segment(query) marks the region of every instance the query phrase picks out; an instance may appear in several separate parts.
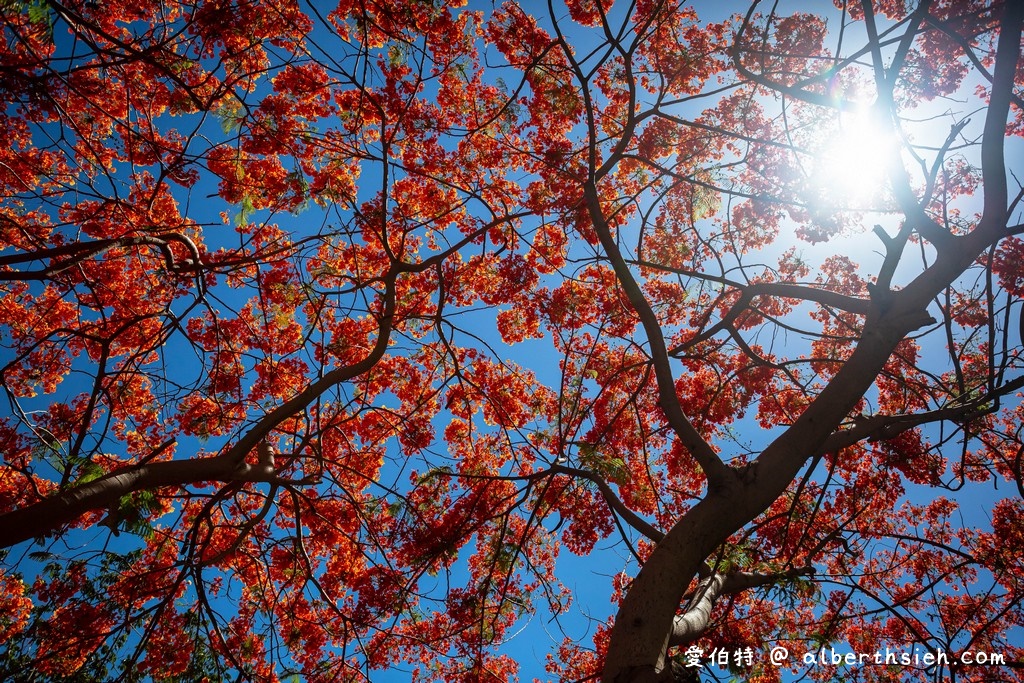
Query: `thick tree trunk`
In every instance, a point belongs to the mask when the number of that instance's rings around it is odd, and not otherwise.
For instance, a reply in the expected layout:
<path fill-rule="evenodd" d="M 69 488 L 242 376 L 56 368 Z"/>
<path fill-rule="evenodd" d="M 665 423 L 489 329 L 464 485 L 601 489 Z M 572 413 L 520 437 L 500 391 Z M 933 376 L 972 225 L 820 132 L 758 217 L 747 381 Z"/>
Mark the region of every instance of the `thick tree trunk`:
<path fill-rule="evenodd" d="M 707 557 L 725 540 L 768 508 L 795 478 L 807 460 L 817 452 L 871 385 L 898 342 L 910 331 L 926 323 L 928 319 L 921 309 L 907 310 L 900 306 L 889 306 L 885 311 L 869 315 L 863 339 L 843 368 L 794 424 L 767 447 L 755 461 L 743 469 L 734 469 L 729 482 L 710 491 L 707 497 L 683 515 L 656 547 L 626 594 L 612 632 L 603 676 L 606 683 L 655 680 L 669 673 L 665 665 L 665 658 L 674 619 L 685 591 Z"/>
<path fill-rule="evenodd" d="M 665 669 L 665 658 L 676 612 L 691 579 L 696 576 L 706 557 L 731 534 L 737 522 L 723 515 L 729 507 L 722 505 L 722 499 L 709 498 L 701 502 L 685 514 L 658 545 L 639 573 L 626 595 L 614 624 L 604 671 L 604 680 L 608 682 L 633 681 L 656 681 Z"/>

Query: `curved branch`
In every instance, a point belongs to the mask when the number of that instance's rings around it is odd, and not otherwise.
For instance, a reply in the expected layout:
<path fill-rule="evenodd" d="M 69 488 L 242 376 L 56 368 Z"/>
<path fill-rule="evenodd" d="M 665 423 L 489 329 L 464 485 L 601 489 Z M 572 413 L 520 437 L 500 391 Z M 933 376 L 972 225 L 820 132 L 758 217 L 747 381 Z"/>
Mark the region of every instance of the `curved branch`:
<path fill-rule="evenodd" d="M 161 462 L 126 467 L 89 482 L 61 492 L 42 501 L 0 515 L 0 547 L 8 547 L 35 537 L 41 537 L 70 523 L 87 512 L 107 508 L 116 508 L 121 497 L 136 491 L 167 486 L 178 486 L 195 481 L 230 481 L 237 467 L 226 457 Z"/>
<path fill-rule="evenodd" d="M 991 94 L 984 124 L 981 151 L 981 161 L 984 189 L 983 217 L 1005 227 L 1008 193 L 1004 153 L 1006 126 L 1020 53 L 1022 26 L 1024 22 L 1024 4 L 1017 2 L 1006 2 L 1000 21 L 1000 29 L 993 73 Z"/>
<path fill-rule="evenodd" d="M 867 315 L 871 306 L 870 300 L 853 297 L 829 291 L 806 286 L 787 283 L 757 283 L 752 285 L 744 286 L 741 295 L 720 321 L 702 333 L 687 341 L 674 347 L 668 351 L 669 355 L 676 355 L 697 344 L 713 337 L 721 331 L 732 329 L 732 323 L 748 308 L 755 297 L 762 296 L 797 299 L 818 303 L 822 305 L 860 315 Z"/>
<path fill-rule="evenodd" d="M 1024 375 L 1004 384 L 996 392 L 988 393 L 963 403 L 916 414 L 900 415 L 879 415 L 867 417 L 857 420 L 853 427 L 833 433 L 822 445 L 817 454 L 834 452 L 864 440 L 877 441 L 891 439 L 908 430 L 930 423 L 942 421 L 951 421 L 964 422 L 993 413 L 998 407 L 998 399 L 1024 387 Z"/>
<path fill-rule="evenodd" d="M 7 547 L 32 538 L 42 536 L 71 522 L 86 512 L 111 507 L 123 496 L 135 491 L 205 481 L 251 481 L 275 483 L 301 483 L 280 479 L 260 467 L 252 468 L 244 463 L 245 456 L 255 449 L 277 425 L 305 408 L 332 387 L 361 375 L 373 368 L 386 352 L 392 328 L 395 305 L 395 282 L 399 269 L 393 266 L 387 277 L 383 311 L 380 315 L 377 340 L 372 350 L 362 361 L 329 372 L 301 392 L 272 410 L 234 444 L 220 455 L 212 458 L 175 461 L 130 466 L 23 508 L 0 515 L 0 547 Z"/>
<path fill-rule="evenodd" d="M 654 542 L 660 542 L 664 537 L 664 533 L 660 531 L 644 520 L 626 506 L 618 497 L 604 479 L 591 471 L 560 465 L 555 465 L 550 468 L 550 472 L 560 473 L 585 479 L 597 485 L 603 497 L 611 509 L 615 512 L 632 528 Z"/>
<path fill-rule="evenodd" d="M 669 640 L 669 646 L 676 646 L 696 640 L 706 631 L 710 623 L 712 609 L 719 598 L 723 595 L 736 594 L 750 589 L 774 584 L 814 574 L 814 567 L 798 567 L 781 573 L 735 572 L 728 574 L 714 573 L 700 582 L 697 589 L 692 596 L 684 613 L 675 618 Z"/>
<path fill-rule="evenodd" d="M 732 479 L 733 470 L 724 463 L 715 451 L 699 433 L 682 411 L 675 388 L 669 356 L 659 321 L 624 259 L 601 209 L 596 183 L 589 179 L 585 182 L 584 200 L 596 232 L 614 270 L 618 281 L 639 318 L 647 336 L 659 394 L 659 404 L 669 424 L 684 446 L 691 454 L 708 477 L 709 487 L 713 488 L 724 485 Z"/>
<path fill-rule="evenodd" d="M 716 573 L 701 581 L 685 612 L 674 619 L 671 633 L 668 643 L 670 647 L 695 640 L 705 632 L 710 623 L 712 610 L 719 597 L 726 582 L 726 575 Z"/>
<path fill-rule="evenodd" d="M 138 246 L 152 246 L 158 248 L 163 256 L 168 270 L 175 272 L 191 271 L 200 265 L 200 255 L 196 246 L 187 236 L 175 233 L 168 233 L 155 236 L 143 236 L 97 240 L 93 242 L 77 242 L 20 254 L 13 254 L 0 257 L 0 267 L 51 259 L 67 258 L 37 270 L 23 271 L 9 270 L 0 272 L 0 281 L 39 281 L 48 279 L 90 258 L 116 248 Z M 192 259 L 178 262 L 168 244 L 172 241 L 181 243 L 188 249 Z"/>

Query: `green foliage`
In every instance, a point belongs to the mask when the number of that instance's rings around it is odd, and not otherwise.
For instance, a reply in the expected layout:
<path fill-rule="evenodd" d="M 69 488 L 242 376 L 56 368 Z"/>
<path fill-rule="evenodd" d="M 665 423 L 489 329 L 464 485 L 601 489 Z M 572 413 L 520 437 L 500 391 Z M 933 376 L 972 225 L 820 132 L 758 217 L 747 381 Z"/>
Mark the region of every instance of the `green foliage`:
<path fill-rule="evenodd" d="M 738 544 L 731 544 L 724 546 L 716 557 L 715 566 L 717 571 L 721 573 L 727 573 L 738 570 L 747 571 L 751 571 L 757 552 L 751 553 L 751 550 L 745 542 Z"/>
<path fill-rule="evenodd" d="M 417 484 L 422 485 L 427 483 L 434 478 L 440 478 L 445 481 L 454 475 L 454 471 L 449 465 L 444 465 L 442 466 L 434 467 L 429 470 L 418 478 Z"/>
<path fill-rule="evenodd" d="M 102 467 L 85 457 L 73 455 L 67 455 L 60 440 L 47 430 L 43 428 L 36 428 L 36 439 L 31 448 L 31 452 L 33 459 L 44 461 L 50 465 L 61 476 L 65 488 L 71 488 L 82 485 L 101 478 L 106 472 Z"/>
<path fill-rule="evenodd" d="M 492 553 L 490 561 L 500 572 L 507 572 L 514 568 L 516 560 L 520 557 L 521 549 L 519 545 L 515 543 L 495 543 L 492 549 Z"/>
<path fill-rule="evenodd" d="M 389 46 L 387 51 L 388 65 L 393 68 L 402 65 L 406 59 L 406 51 L 402 45 L 397 44 L 393 44 Z"/>
<path fill-rule="evenodd" d="M 147 490 L 142 490 L 123 496 L 119 501 L 116 511 L 110 510 L 107 524 L 114 531 L 115 535 L 122 530 L 145 539 L 150 539 L 155 531 L 149 520 L 152 514 L 160 508 L 160 504 L 155 494 Z"/>
<path fill-rule="evenodd" d="M 244 226 L 250 222 L 250 219 L 255 211 L 255 207 L 251 197 L 248 195 L 244 195 L 239 205 L 239 212 L 234 218 L 234 223 L 236 227 Z"/>
<path fill-rule="evenodd" d="M 607 480 L 617 484 L 623 484 L 629 481 L 629 471 L 624 460 L 618 457 L 605 454 L 598 451 L 594 445 L 580 441 L 577 445 L 577 452 L 579 461 L 582 466 Z"/>
<path fill-rule="evenodd" d="M 222 131 L 226 134 L 233 134 L 238 133 L 245 118 L 245 111 L 241 101 L 233 97 L 229 97 L 213 112 L 214 116 L 219 120 Z"/>
<path fill-rule="evenodd" d="M 56 20 L 56 14 L 50 6 L 50 3 L 45 0 L 31 0 L 27 1 L 19 0 L 15 0 L 12 2 L 4 2 L 5 6 L 13 8 L 16 12 L 23 13 L 27 16 L 31 24 L 45 31 L 46 35 L 52 40 L 53 30 Z"/>

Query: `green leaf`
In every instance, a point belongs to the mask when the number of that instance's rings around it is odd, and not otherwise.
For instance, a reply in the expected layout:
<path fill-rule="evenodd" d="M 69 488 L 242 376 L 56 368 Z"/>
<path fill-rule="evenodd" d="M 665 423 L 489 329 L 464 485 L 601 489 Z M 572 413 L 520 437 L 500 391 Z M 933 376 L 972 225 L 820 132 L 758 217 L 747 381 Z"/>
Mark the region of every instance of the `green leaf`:
<path fill-rule="evenodd" d="M 75 483 L 76 487 L 101 478 L 105 473 L 104 469 L 95 463 L 87 462 L 81 468 L 79 476 Z"/>
<path fill-rule="evenodd" d="M 417 484 L 421 485 L 426 483 L 432 479 L 438 477 L 444 477 L 446 478 L 454 473 L 453 469 L 449 466 L 446 465 L 432 468 L 418 478 Z"/>
<path fill-rule="evenodd" d="M 31 22 L 35 24 L 45 24 L 50 32 L 52 32 L 54 17 L 50 9 L 49 3 L 44 0 L 34 0 L 28 3 L 26 7 L 28 17 Z"/>
<path fill-rule="evenodd" d="M 394 44 L 388 47 L 388 63 L 390 67 L 394 68 L 404 63 L 406 55 L 405 56 L 405 51 L 402 46 Z"/>
<path fill-rule="evenodd" d="M 249 195 L 244 195 L 239 206 L 239 212 L 234 219 L 235 226 L 241 226 L 246 225 L 249 221 L 249 219 L 255 211 L 252 199 Z"/>
<path fill-rule="evenodd" d="M 219 120 L 222 131 L 226 134 L 233 134 L 238 132 L 245 117 L 242 102 L 236 98 L 229 97 L 213 112 L 214 116 Z"/>

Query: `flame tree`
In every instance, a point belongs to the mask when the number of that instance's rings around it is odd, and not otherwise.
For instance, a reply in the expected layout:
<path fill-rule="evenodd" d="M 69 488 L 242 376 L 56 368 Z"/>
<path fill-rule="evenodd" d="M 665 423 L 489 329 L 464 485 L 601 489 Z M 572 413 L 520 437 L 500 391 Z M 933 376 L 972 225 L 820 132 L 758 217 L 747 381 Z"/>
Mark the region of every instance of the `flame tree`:
<path fill-rule="evenodd" d="M 160 1 L 11 0 L 2 4 L 0 167 L 0 357 L 5 409 L 0 420 L 0 671 L 23 680 L 366 680 L 392 668 L 420 680 L 505 680 L 531 672 L 511 639 L 530 619 L 570 633 L 589 606 L 573 601 L 581 565 L 610 575 L 611 613 L 584 642 L 569 636 L 547 656 L 549 676 L 613 682 L 687 680 L 716 671 L 688 666 L 687 647 L 757 652 L 733 668 L 748 681 L 775 681 L 806 668 L 798 658 L 771 667 L 766 649 L 947 652 L 948 662 L 807 668 L 812 679 L 1010 681 L 1020 664 L 1024 483 L 1020 141 L 1024 128 L 1021 2 L 972 0 L 844 2 L 808 7 L 588 0 L 463 6 L 435 1 L 299 3 L 282 0 Z M 1001 653 L 1002 665 L 972 666 L 963 652 Z"/>

